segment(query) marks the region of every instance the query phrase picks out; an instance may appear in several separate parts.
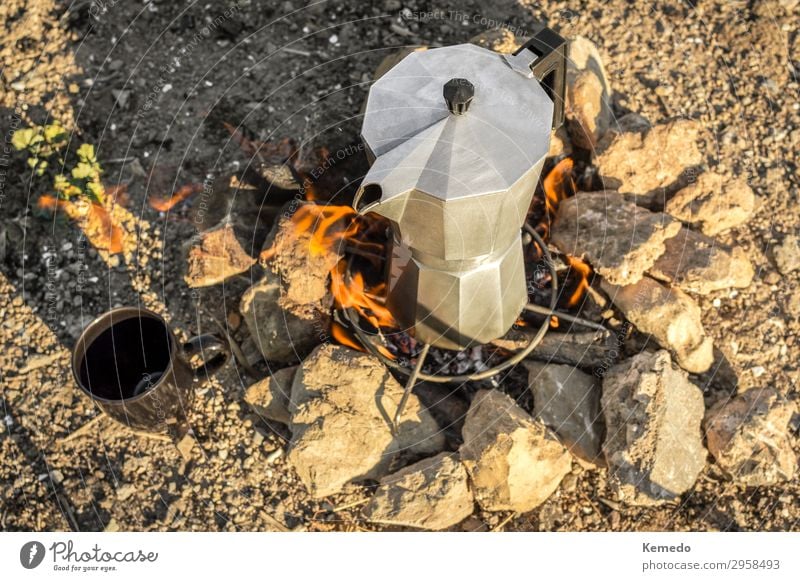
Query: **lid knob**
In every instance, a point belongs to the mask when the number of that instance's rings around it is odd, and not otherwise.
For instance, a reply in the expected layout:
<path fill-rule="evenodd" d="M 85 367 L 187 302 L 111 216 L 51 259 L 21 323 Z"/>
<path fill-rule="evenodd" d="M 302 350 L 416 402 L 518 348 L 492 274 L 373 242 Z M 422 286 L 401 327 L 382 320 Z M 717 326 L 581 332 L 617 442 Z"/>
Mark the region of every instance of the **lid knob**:
<path fill-rule="evenodd" d="M 461 115 L 467 112 L 474 96 L 474 87 L 472 83 L 466 79 L 462 78 L 453 78 L 445 83 L 443 89 L 443 95 L 450 113 L 457 115 Z"/>

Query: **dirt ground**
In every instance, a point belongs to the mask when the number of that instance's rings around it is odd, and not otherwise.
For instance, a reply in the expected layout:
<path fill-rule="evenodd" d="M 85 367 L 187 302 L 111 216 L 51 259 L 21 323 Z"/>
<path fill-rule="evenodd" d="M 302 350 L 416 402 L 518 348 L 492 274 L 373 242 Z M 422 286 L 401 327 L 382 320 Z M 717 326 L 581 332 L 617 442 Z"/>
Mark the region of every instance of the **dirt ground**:
<path fill-rule="evenodd" d="M 755 218 L 723 238 L 746 249 L 758 272 L 750 289 L 700 297 L 705 322 L 731 369 L 703 379 L 704 387 L 734 391 L 769 384 L 796 401 L 800 379 L 800 275 L 779 275 L 770 251 L 789 234 L 800 234 L 799 176 L 800 114 L 797 74 L 800 69 L 800 7 L 794 1 L 646 1 L 605 0 L 523 2 L 322 1 L 306 9 L 301 1 L 234 0 L 121 2 L 117 1 L 4 0 L 0 6 L 0 127 L 7 148 L 10 129 L 55 118 L 74 130 L 74 139 L 95 144 L 109 183 L 128 183 L 130 220 L 138 233 L 138 244 L 127 256 L 107 258 L 95 251 L 68 220 L 50 218 L 34 208 L 42 192 L 19 156 L 4 157 L 0 187 L 0 312 L 2 335 L 0 354 L 0 530 L 372 530 L 358 514 L 370 487 L 356 486 L 322 501 L 311 499 L 280 453 L 288 433 L 251 415 L 241 396 L 250 380 L 232 364 L 198 392 L 191 423 L 200 443 L 184 457 L 171 443 L 133 435 L 99 413 L 74 385 L 69 372 L 69 351 L 83 326 L 105 310 L 118 305 L 142 305 L 166 315 L 183 337 L 216 329 L 214 321 L 226 321 L 250 281 L 244 276 L 217 287 L 193 293 L 182 280 L 182 245 L 194 232 L 185 204 L 163 214 L 146 204 L 146 194 L 167 195 L 178 186 L 244 168 L 248 161 L 222 124 L 245 125 L 264 141 L 290 137 L 303 144 L 341 148 L 357 141 L 361 107 L 372 72 L 383 57 L 403 46 L 459 44 L 491 26 L 502 25 L 523 35 L 539 19 L 568 36 L 585 35 L 599 45 L 614 91 L 615 113 L 638 112 L 655 122 L 681 115 L 701 120 L 714 140 L 706 158 L 718 171 L 744 176 L 759 196 Z M 457 530 L 800 530 L 800 484 L 747 489 L 730 482 L 711 462 L 679 504 L 646 509 L 621 506 L 606 497 L 605 471 L 576 469 L 540 509 L 524 515 L 477 512 Z M 800 452 L 797 422 L 792 426 L 795 451 Z"/>

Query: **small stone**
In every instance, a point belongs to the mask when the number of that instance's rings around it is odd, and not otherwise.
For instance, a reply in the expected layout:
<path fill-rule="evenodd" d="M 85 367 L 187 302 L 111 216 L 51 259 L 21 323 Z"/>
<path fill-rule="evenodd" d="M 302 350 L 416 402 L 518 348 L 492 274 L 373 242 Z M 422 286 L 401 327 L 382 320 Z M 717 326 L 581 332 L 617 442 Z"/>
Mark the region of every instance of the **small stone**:
<path fill-rule="evenodd" d="M 792 272 L 800 268 L 800 237 L 791 235 L 786 237 L 780 245 L 773 247 L 773 254 L 777 268 L 783 275 L 787 275 Z"/>
<path fill-rule="evenodd" d="M 135 494 L 136 490 L 135 486 L 131 484 L 126 484 L 119 487 L 116 491 L 116 495 L 119 501 L 125 501 Z"/>
<path fill-rule="evenodd" d="M 194 288 L 210 286 L 221 283 L 231 277 L 247 271 L 256 263 L 256 259 L 250 256 L 243 247 L 233 227 L 229 222 L 214 228 L 200 233 L 188 242 L 187 272 L 184 278 L 189 287 Z"/>
<path fill-rule="evenodd" d="M 678 235 L 665 241 L 665 252 L 647 272 L 655 278 L 670 283 L 684 291 L 705 295 L 718 290 L 733 288 L 745 288 L 750 285 L 755 274 L 754 269 L 744 250 L 738 247 L 730 248 L 704 235 L 682 227 Z"/>
<path fill-rule="evenodd" d="M 695 182 L 677 192 L 665 205 L 665 212 L 685 222 L 699 226 L 702 232 L 709 237 L 746 222 L 753 213 L 755 206 L 755 196 L 752 190 L 744 180 L 727 177 L 711 172 L 707 172 L 699 175 Z"/>
<path fill-rule="evenodd" d="M 622 287 L 618 287 L 603 281 L 601 287 L 630 322 L 634 324 L 641 332 L 650 334 L 661 347 L 668 349 L 674 354 L 679 365 L 691 373 L 702 373 L 708 370 L 713 363 L 713 343 L 711 337 L 706 334 L 701 321 L 701 310 L 695 301 L 684 292 L 676 288 L 667 288 L 651 278 L 644 278 L 635 284 Z"/>
<path fill-rule="evenodd" d="M 705 427 L 709 450 L 721 468 L 737 481 L 747 486 L 768 486 L 791 480 L 795 474 L 798 460 L 792 448 L 789 436 L 789 423 L 797 410 L 796 405 L 772 388 L 752 388 L 729 400 L 722 400 L 710 408 L 705 419 Z"/>
<path fill-rule="evenodd" d="M 522 513 L 527 512 L 543 503 L 558 487 L 562 478 L 571 470 L 571 458 L 569 453 L 550 430 L 540 422 L 532 418 L 508 396 L 496 390 L 481 390 L 475 396 L 466 419 L 463 431 L 464 443 L 459 450 L 461 458 L 469 474 L 476 500 L 484 510 L 495 511 L 511 510 Z"/>
<path fill-rule="evenodd" d="M 177 448 L 182 457 L 185 462 L 188 462 L 192 460 L 191 452 L 197 442 L 191 433 L 186 433 L 183 437 L 178 443 Z"/>
<path fill-rule="evenodd" d="M 600 400 L 601 392 L 593 377 L 569 365 L 562 365 L 550 363 L 524 362 L 529 373 L 528 378 L 529 387 L 533 394 L 534 406 L 534 417 L 540 420 L 557 434 L 562 443 L 579 459 L 595 464 L 602 463 L 602 454 L 601 450 L 603 429 L 600 408 Z"/>
<path fill-rule="evenodd" d="M 291 416 L 289 412 L 289 405 L 293 380 L 297 371 L 297 366 L 275 371 L 265 378 L 246 388 L 244 399 L 256 413 L 265 418 L 288 425 L 291 421 Z"/>
<path fill-rule="evenodd" d="M 701 127 L 696 121 L 682 119 L 655 126 L 646 131 L 634 131 L 610 132 L 598 146 L 599 153 L 595 162 L 606 189 L 618 189 L 622 193 L 649 198 L 661 196 L 664 189 L 678 183 L 685 170 L 703 163 L 703 158 L 697 146 L 697 142 Z"/>
<path fill-rule="evenodd" d="M 332 344 L 325 344 L 317 348 L 300 366 L 293 382 L 290 409 L 292 416 L 291 430 L 293 435 L 288 459 L 313 497 L 320 498 L 338 492 L 349 482 L 381 478 L 404 463 L 406 456 L 438 453 L 444 449 L 445 438 L 436 422 L 414 394 L 408 398 L 397 434 L 392 433 L 391 422 L 404 389 L 376 357 Z"/>
<path fill-rule="evenodd" d="M 701 424 L 704 412 L 704 403 L 701 390 L 689 381 L 685 372 L 673 366 L 668 352 L 663 350 L 653 353 L 643 352 L 609 369 L 603 380 L 602 408 L 605 416 L 607 435 L 603 448 L 609 468 L 609 484 L 624 503 L 638 505 L 651 505 L 674 499 L 691 488 L 705 464 L 706 452 L 702 444 Z"/>
<path fill-rule="evenodd" d="M 560 203 L 550 239 L 563 253 L 588 260 L 595 270 L 611 283 L 624 285 L 636 283 L 665 251 L 665 240 L 678 234 L 681 227 L 679 222 L 663 213 L 654 213 L 626 200 L 617 192 L 602 191 L 598 192 L 582 192 Z"/>
<path fill-rule="evenodd" d="M 367 520 L 374 523 L 404 526 L 428 530 L 442 530 L 457 524 L 472 514 L 474 507 L 474 500 L 468 484 L 467 472 L 457 456 L 444 452 L 436 456 L 422 460 L 382 479 L 372 499 L 363 512 Z"/>

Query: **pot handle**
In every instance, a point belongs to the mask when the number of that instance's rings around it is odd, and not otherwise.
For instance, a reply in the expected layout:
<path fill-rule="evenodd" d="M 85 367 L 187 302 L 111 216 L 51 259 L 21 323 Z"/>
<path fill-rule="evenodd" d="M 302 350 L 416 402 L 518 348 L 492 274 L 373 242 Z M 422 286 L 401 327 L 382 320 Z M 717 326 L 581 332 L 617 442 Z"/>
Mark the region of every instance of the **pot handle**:
<path fill-rule="evenodd" d="M 512 55 L 508 55 L 506 59 L 509 65 L 518 72 L 537 79 L 541 84 L 554 104 L 552 125 L 555 130 L 563 124 L 565 113 L 564 109 L 566 93 L 567 45 L 565 39 L 550 28 L 542 27 L 524 44 Z"/>
<path fill-rule="evenodd" d="M 183 350 L 186 357 L 190 358 L 195 355 L 200 355 L 202 362 L 199 366 L 194 369 L 194 377 L 195 381 L 204 382 L 226 364 L 230 356 L 230 349 L 226 340 L 215 334 L 203 334 L 192 338 L 183 345 Z"/>

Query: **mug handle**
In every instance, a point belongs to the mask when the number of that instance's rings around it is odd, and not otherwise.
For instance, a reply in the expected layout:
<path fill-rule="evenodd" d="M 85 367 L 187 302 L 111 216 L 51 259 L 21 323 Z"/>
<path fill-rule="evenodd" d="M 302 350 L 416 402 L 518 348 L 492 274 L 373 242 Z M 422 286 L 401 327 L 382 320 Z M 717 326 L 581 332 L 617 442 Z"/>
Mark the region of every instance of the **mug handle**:
<path fill-rule="evenodd" d="M 194 370 L 194 377 L 195 381 L 204 382 L 226 364 L 230 356 L 230 349 L 227 341 L 215 334 L 203 334 L 192 338 L 183 345 L 184 354 L 188 358 L 199 354 L 203 360 L 201 364 Z"/>

